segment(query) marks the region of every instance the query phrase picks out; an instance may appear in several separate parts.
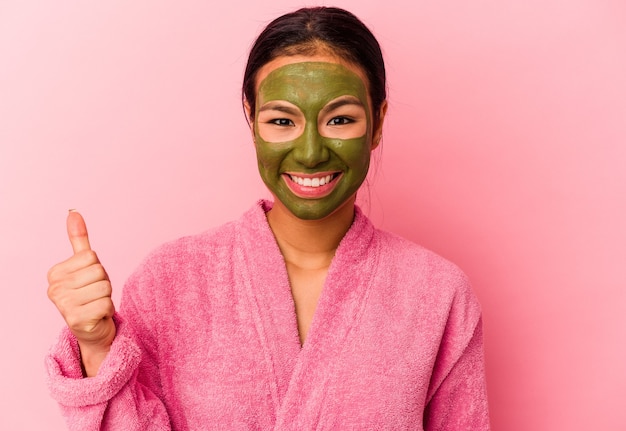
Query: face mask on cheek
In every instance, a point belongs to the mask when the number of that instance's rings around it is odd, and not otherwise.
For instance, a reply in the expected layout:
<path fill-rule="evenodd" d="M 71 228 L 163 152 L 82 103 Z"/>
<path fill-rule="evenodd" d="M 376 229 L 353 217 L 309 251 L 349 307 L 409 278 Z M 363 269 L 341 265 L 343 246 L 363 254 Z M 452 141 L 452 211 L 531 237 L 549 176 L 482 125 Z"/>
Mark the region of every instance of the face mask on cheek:
<path fill-rule="evenodd" d="M 334 212 L 354 195 L 366 177 L 369 166 L 371 146 L 371 118 L 366 86 L 358 75 L 340 64 L 319 62 L 300 62 L 280 67 L 271 72 L 261 83 L 258 90 L 255 120 L 255 133 L 258 167 L 263 181 L 277 199 L 296 216 L 303 219 L 320 219 Z"/>

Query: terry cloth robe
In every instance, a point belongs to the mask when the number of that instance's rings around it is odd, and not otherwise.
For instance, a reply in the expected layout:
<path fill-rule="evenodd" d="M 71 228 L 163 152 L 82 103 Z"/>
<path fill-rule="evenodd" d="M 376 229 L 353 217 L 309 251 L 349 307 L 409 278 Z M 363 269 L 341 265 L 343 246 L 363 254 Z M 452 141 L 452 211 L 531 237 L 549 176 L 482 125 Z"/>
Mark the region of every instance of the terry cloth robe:
<path fill-rule="evenodd" d="M 300 345 L 294 306 L 285 263 L 264 215 L 272 204 L 262 201 L 238 220 L 201 235 L 186 237 L 162 246 L 150 255 L 126 283 L 119 315 L 115 316 L 118 334 L 96 377 L 82 378 L 77 342 L 66 328 L 46 359 L 51 394 L 59 403 L 71 430 L 299 430 L 489 430 L 484 373 L 481 311 L 463 273 L 450 262 L 400 237 L 376 229 L 357 207 L 354 222 L 340 244 L 330 267 L 306 341 Z"/>

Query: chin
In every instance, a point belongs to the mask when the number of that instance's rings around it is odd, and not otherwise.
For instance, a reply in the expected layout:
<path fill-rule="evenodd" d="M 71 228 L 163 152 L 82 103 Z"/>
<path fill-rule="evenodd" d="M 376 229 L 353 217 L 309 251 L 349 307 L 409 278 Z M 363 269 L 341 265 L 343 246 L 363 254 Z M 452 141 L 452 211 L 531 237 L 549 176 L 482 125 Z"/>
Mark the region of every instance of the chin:
<path fill-rule="evenodd" d="M 302 220 L 322 220 L 339 212 L 343 209 L 353 208 L 354 204 L 354 197 L 351 197 L 340 203 L 335 205 L 329 205 L 313 200 L 307 201 L 300 203 L 295 203 L 291 202 L 285 205 L 285 202 L 281 202 L 286 209 L 296 217 Z"/>
<path fill-rule="evenodd" d="M 300 219 L 305 220 L 321 220 L 325 218 L 334 213 L 336 209 L 330 208 L 318 208 L 314 205 L 291 205 L 286 207 L 293 215 Z"/>

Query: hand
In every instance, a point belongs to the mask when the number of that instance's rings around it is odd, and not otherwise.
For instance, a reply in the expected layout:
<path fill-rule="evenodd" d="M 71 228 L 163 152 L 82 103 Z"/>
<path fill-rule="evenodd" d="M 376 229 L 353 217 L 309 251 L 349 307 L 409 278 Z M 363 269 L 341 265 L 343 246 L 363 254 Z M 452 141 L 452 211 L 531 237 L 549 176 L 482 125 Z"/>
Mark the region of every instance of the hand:
<path fill-rule="evenodd" d="M 95 252 L 91 249 L 84 220 L 78 212 L 70 211 L 67 218 L 67 233 L 74 252 L 72 257 L 52 267 L 48 273 L 48 296 L 58 309 L 77 340 L 81 351 L 81 357 L 86 376 L 92 376 L 96 374 L 101 363 L 107 355 L 116 333 L 115 325 L 112 318 L 115 310 L 111 297 L 112 289 L 109 279 Z"/>

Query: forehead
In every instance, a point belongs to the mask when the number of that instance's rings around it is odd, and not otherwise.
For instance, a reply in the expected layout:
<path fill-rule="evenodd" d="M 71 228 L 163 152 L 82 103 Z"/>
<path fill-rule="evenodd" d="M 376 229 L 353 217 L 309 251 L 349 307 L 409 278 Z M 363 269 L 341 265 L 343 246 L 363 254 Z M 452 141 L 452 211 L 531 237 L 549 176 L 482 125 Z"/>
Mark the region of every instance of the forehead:
<path fill-rule="evenodd" d="M 322 97 L 336 97 L 340 95 L 351 95 L 361 98 L 365 95 L 365 87 L 361 79 L 354 73 L 342 66 L 337 64 L 310 62 L 288 64 L 270 72 L 260 84 L 259 94 L 263 99 L 277 97 L 291 96 L 300 99 L 306 99 Z"/>
<path fill-rule="evenodd" d="M 262 66 L 258 71 L 256 77 L 256 85 L 258 90 L 260 83 L 272 72 L 277 69 L 287 65 L 301 63 L 324 63 L 340 65 L 356 74 L 364 83 L 368 82 L 365 74 L 360 67 L 353 65 L 338 57 L 328 54 L 316 54 L 311 56 L 301 55 L 285 56 L 285 55 L 277 57 Z"/>
<path fill-rule="evenodd" d="M 341 95 L 353 95 L 366 103 L 368 98 L 366 81 L 363 74 L 359 68 L 328 56 L 314 56 L 310 57 L 300 56 L 283 56 L 273 60 L 260 69 L 257 78 L 257 104 L 262 104 L 270 100 L 281 99 L 289 100 L 322 99 L 337 97 Z"/>

